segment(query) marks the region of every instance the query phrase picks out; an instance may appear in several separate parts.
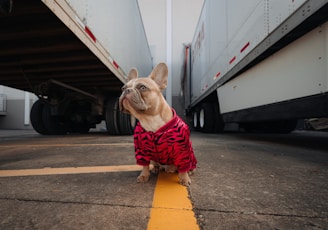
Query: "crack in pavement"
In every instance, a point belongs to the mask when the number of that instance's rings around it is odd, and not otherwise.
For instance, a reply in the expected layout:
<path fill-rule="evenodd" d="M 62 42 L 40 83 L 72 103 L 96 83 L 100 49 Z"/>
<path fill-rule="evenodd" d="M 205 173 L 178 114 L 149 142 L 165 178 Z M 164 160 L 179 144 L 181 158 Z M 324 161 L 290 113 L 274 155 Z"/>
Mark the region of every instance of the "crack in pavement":
<path fill-rule="evenodd" d="M 103 203 L 91 202 L 69 201 L 51 200 L 44 199 L 40 200 L 36 199 L 18 198 L 12 198 L 0 197 L 0 202 L 1 200 L 10 201 L 31 202 L 42 203 L 49 203 L 66 204 L 85 205 L 107 206 L 112 207 L 118 207 L 137 208 L 152 208 L 151 206 L 135 205 L 119 204 Z"/>
<path fill-rule="evenodd" d="M 323 219 L 328 219 L 328 216 L 309 215 L 301 215 L 293 214 L 275 213 L 256 212 L 246 211 L 240 211 L 228 210 L 224 210 L 208 209 L 196 208 L 196 212 L 198 213 L 206 211 L 209 212 L 215 212 L 227 214 L 231 214 L 250 215 L 257 215 L 268 216 L 287 217 L 304 218 Z"/>

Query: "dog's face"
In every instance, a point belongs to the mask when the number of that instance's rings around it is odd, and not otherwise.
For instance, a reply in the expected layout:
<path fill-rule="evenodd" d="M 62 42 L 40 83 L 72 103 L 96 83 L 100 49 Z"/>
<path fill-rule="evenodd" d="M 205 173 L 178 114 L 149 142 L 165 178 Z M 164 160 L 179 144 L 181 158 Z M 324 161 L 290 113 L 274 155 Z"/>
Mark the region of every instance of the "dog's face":
<path fill-rule="evenodd" d="M 120 110 L 131 114 L 138 119 L 145 115 L 156 115 L 163 103 L 164 98 L 163 97 L 161 91 L 166 88 L 167 83 L 168 71 L 167 67 L 165 63 L 159 63 L 154 69 L 151 73 L 148 78 L 138 78 L 138 73 L 136 69 L 131 69 L 128 75 L 129 81 L 122 88 L 122 93 L 119 100 Z"/>

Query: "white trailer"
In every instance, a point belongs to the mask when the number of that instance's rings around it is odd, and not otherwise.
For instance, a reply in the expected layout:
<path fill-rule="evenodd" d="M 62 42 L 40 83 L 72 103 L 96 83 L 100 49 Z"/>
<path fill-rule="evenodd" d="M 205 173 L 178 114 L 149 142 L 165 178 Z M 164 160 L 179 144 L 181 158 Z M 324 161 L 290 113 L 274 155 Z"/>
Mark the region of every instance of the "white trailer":
<path fill-rule="evenodd" d="M 324 0 L 249 0 L 245 1 L 229 0 L 205 0 L 203 8 L 192 43 L 186 49 L 185 73 L 182 80 L 183 101 L 187 114 L 192 116 L 194 128 L 207 132 L 222 131 L 225 123 L 238 123 L 248 131 L 289 132 L 295 128 L 298 118 L 315 118 L 328 116 L 328 1 Z"/>
<path fill-rule="evenodd" d="M 35 93 L 40 99 L 33 106 L 31 112 L 31 122 L 35 130 L 42 134 L 62 134 L 72 132 L 86 132 L 100 122 L 105 119 L 108 132 L 112 134 L 132 134 L 134 126 L 134 120 L 129 115 L 120 113 L 118 109 L 118 98 L 121 91 L 121 87 L 127 80 L 127 74 L 130 68 L 137 67 L 141 75 L 148 75 L 152 69 L 152 60 L 141 17 L 137 0 L 122 1 L 117 0 L 0 0 L 0 84 L 11 87 Z"/>

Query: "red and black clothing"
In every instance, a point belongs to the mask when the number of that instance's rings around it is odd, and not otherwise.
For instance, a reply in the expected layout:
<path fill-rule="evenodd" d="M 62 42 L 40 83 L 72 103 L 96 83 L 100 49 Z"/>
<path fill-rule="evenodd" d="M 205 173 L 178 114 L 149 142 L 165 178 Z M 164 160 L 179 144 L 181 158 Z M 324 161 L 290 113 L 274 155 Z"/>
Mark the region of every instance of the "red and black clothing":
<path fill-rule="evenodd" d="M 134 131 L 134 135 L 135 155 L 137 163 L 142 166 L 148 166 L 151 160 L 164 165 L 175 165 L 180 173 L 192 170 L 196 168 L 197 161 L 194 154 L 191 141 L 189 137 L 190 135 L 190 131 L 188 126 L 176 113 L 172 108 L 173 113 L 173 117 L 170 121 L 155 132 L 147 131 L 138 123 Z"/>

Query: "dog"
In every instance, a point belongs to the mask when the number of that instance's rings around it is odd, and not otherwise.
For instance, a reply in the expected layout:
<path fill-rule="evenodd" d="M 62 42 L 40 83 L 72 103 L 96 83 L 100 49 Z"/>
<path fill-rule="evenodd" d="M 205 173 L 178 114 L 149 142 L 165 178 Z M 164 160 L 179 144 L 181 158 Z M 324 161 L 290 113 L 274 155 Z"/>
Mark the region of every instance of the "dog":
<path fill-rule="evenodd" d="M 190 138 L 190 131 L 188 126 L 176 113 L 174 109 L 170 107 L 163 96 L 162 91 L 167 87 L 168 69 L 166 63 L 159 63 L 152 71 L 148 77 L 144 78 L 139 78 L 137 69 L 132 68 L 128 75 L 128 82 L 122 88 L 122 93 L 119 99 L 119 107 L 122 112 L 128 113 L 137 118 L 138 122 L 134 132 L 134 137 L 135 155 L 137 164 L 144 166 L 136 182 L 147 182 L 150 175 L 150 164 L 154 162 L 155 170 L 160 165 L 166 165 L 167 172 L 173 172 L 178 171 L 179 183 L 185 186 L 189 186 L 191 182 L 189 175 L 193 172 L 196 167 L 197 161 L 192 146 Z"/>

